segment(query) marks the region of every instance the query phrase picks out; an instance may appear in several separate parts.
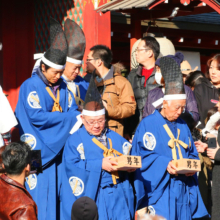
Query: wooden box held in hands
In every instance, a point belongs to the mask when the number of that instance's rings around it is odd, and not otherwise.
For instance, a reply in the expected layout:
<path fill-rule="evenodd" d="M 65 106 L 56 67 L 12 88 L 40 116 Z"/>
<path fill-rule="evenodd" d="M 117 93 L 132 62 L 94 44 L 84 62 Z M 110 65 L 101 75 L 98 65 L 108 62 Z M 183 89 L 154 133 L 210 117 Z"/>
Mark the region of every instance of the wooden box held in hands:
<path fill-rule="evenodd" d="M 201 165 L 200 160 L 190 159 L 180 159 L 178 160 L 173 160 L 172 163 L 176 166 L 177 170 L 178 175 L 179 174 L 182 174 L 193 173 L 201 171 Z"/>
<path fill-rule="evenodd" d="M 113 160 L 117 162 L 118 164 L 117 166 L 113 166 L 117 168 L 117 170 L 125 171 L 131 169 L 137 169 L 142 167 L 141 158 L 141 156 L 134 156 L 126 155 L 122 155 L 122 156 L 111 158 L 111 160 Z"/>

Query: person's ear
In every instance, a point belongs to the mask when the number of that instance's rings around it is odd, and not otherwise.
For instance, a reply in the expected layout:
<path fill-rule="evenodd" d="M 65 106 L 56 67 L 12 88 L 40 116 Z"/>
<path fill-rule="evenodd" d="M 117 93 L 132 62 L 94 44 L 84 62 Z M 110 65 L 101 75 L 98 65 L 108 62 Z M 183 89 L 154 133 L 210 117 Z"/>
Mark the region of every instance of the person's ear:
<path fill-rule="evenodd" d="M 165 100 L 163 100 L 163 107 L 165 110 L 168 106 L 168 102 Z"/>
<path fill-rule="evenodd" d="M 103 63 L 101 59 L 97 59 L 96 62 L 98 67 L 100 67 Z"/>
<path fill-rule="evenodd" d="M 81 117 L 83 125 L 85 124 L 85 122 L 84 124 L 85 120 L 83 116 L 84 115 L 79 116 Z"/>
<path fill-rule="evenodd" d="M 42 72 L 45 72 L 46 70 L 45 65 L 43 63 L 41 66 Z"/>
<path fill-rule="evenodd" d="M 156 70 L 157 72 L 161 72 L 160 67 L 156 65 Z"/>
<path fill-rule="evenodd" d="M 2 168 L 5 169 L 5 166 L 2 162 Z"/>
<path fill-rule="evenodd" d="M 152 58 L 154 55 L 153 50 L 148 50 L 147 53 L 149 58 Z"/>
<path fill-rule="evenodd" d="M 25 168 L 25 175 L 26 177 L 29 176 L 30 172 L 30 164 L 28 164 Z"/>

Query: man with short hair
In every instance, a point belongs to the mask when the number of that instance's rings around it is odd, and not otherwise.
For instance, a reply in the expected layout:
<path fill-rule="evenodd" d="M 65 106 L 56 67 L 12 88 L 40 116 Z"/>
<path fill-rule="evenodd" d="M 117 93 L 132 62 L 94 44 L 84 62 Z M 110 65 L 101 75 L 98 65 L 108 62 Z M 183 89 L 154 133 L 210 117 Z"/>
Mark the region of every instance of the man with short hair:
<path fill-rule="evenodd" d="M 140 155 L 142 158 L 142 167 L 136 178 L 140 180 L 139 185 L 142 181 L 145 187 L 144 198 L 139 208 L 147 207 L 150 213 L 162 216 L 166 219 L 172 220 L 176 219 L 189 220 L 196 218 L 209 217 L 200 194 L 198 186 L 198 182 L 196 173 L 177 174 L 177 168 L 172 161 L 183 158 L 188 159 L 195 159 L 199 160 L 198 153 L 195 146 L 189 129 L 186 123 L 179 117 L 184 110 L 186 105 L 186 96 L 183 83 L 182 76 L 179 65 L 171 58 L 163 56 L 160 60 L 160 67 L 164 77 L 165 83 L 165 94 L 163 100 L 163 107 L 161 111 L 155 110 L 155 112 L 142 120 L 136 131 L 134 139 L 132 143 L 132 155 Z"/>
<path fill-rule="evenodd" d="M 136 58 L 139 65 L 136 69 L 132 69 L 128 76 L 128 79 L 133 89 L 135 98 L 137 105 L 135 115 L 127 119 L 126 118 L 125 126 L 126 130 L 125 131 L 125 135 L 126 139 L 130 139 L 131 141 L 131 136 L 134 135 L 136 128 L 142 119 L 143 111 L 149 91 L 159 86 L 160 85 L 154 84 L 155 78 L 155 73 L 156 71 L 155 66 L 155 62 L 159 55 L 160 51 L 160 45 L 154 37 L 146 36 L 148 37 L 143 37 L 137 47 L 136 52 Z"/>
<path fill-rule="evenodd" d="M 88 87 L 89 83 L 84 80 L 81 76 L 79 76 L 82 65 L 84 53 L 85 52 L 86 40 L 83 32 L 79 25 L 73 21 L 68 18 L 67 18 L 64 25 L 64 32 L 67 40 L 68 46 L 67 60 L 66 63 L 64 71 L 62 77 L 66 83 L 68 89 L 73 95 L 76 103 L 79 107 L 83 104 Z M 71 105 L 72 99 L 71 94 L 69 94 L 69 101 Z"/>
<path fill-rule="evenodd" d="M 0 219 L 9 220 L 15 220 L 19 219 L 26 220 L 37 220 L 37 207 L 31 196 L 28 192 L 24 187 L 25 179 L 29 174 L 30 170 L 31 156 L 31 151 L 30 147 L 26 144 L 22 142 L 13 142 L 7 146 L 2 154 L 3 166 L 5 169 L 6 174 L 0 175 L 0 191 L 1 195 L 0 204 Z"/>
<path fill-rule="evenodd" d="M 134 218 L 134 195 L 132 186 L 129 180 L 129 173 L 125 171 L 119 171 L 113 166 L 118 164 L 110 159 L 113 157 L 123 155 L 128 155 L 132 146 L 125 139 L 115 132 L 105 127 L 105 109 L 103 105 L 101 97 L 92 76 L 86 96 L 81 117 L 83 126 L 69 137 L 64 148 L 62 168 L 61 208 L 61 219 L 70 219 L 72 205 L 79 197 L 87 196 L 94 200 L 97 204 L 99 217 L 100 220 L 113 220 L 117 219 L 130 220 Z"/>
<path fill-rule="evenodd" d="M 89 53 L 87 56 L 87 71 L 92 73 L 93 71 L 97 75 L 95 79 L 96 84 L 100 93 L 102 97 L 103 103 L 107 113 L 107 124 L 110 129 L 114 131 L 123 136 L 124 125 L 123 120 L 135 114 L 136 104 L 133 91 L 131 85 L 127 79 L 123 77 L 120 73 L 116 73 L 112 65 L 111 66 L 112 58 L 112 53 L 110 49 L 106 46 L 102 45 L 96 45 L 91 48 Z"/>

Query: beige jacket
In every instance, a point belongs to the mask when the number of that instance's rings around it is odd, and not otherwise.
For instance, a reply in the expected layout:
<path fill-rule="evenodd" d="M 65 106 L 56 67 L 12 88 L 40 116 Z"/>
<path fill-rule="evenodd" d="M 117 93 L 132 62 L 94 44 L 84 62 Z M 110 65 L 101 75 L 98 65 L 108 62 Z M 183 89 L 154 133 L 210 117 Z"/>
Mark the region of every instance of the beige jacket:
<path fill-rule="evenodd" d="M 131 116 L 135 114 L 136 104 L 136 102 L 134 96 L 133 90 L 129 81 L 119 73 L 115 73 L 113 67 L 112 67 L 106 76 L 105 75 L 104 81 L 99 82 L 95 79 L 96 84 L 98 88 L 98 89 L 102 95 L 102 99 L 107 102 L 107 127 L 116 132 L 122 136 L 123 136 L 123 132 L 124 128 L 123 123 L 123 119 Z"/>

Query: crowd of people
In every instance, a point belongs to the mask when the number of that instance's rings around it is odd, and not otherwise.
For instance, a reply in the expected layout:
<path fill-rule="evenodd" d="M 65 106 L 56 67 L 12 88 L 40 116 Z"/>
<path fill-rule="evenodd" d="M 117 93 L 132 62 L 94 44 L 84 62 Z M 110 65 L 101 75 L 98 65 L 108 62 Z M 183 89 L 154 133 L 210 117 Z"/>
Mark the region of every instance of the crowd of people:
<path fill-rule="evenodd" d="M 148 36 L 142 38 L 136 49 L 136 59 L 139 65 L 130 72 L 127 78 L 121 75 L 120 68 L 112 63 L 113 54 L 106 45 L 93 45 L 86 56 L 87 75 L 84 79 L 79 75 L 86 46 L 86 41 L 83 31 L 74 21 L 67 19 L 64 24 L 64 30 L 56 20 L 50 18 L 50 48 L 38 57 L 32 72 L 32 76 L 21 85 L 15 113 L 14 114 L 0 86 L 0 219 L 5 220 L 71 220 L 98 220 L 164 219 L 171 220 L 211 219 L 217 220 L 220 215 L 218 194 L 220 194 L 219 179 L 220 153 L 219 149 L 220 109 L 219 95 L 220 81 L 220 55 L 216 55 L 207 62 L 207 74 L 192 69 L 189 63 L 180 52 L 158 58 L 160 53 L 160 45 L 154 37 Z M 179 173 L 175 161 L 183 159 L 201 161 L 201 171 Z M 127 168 L 123 171 L 117 168 L 118 163 L 113 157 L 134 156 L 136 163 L 141 163 L 141 168 Z M 11 129 L 16 126 L 19 130 L 20 140 L 11 143 Z M 141 161 L 136 160 L 140 157 Z"/>

